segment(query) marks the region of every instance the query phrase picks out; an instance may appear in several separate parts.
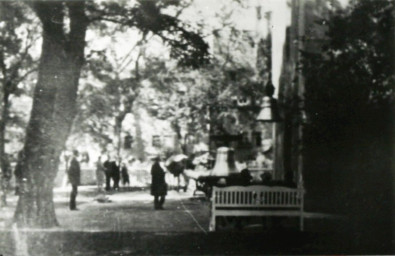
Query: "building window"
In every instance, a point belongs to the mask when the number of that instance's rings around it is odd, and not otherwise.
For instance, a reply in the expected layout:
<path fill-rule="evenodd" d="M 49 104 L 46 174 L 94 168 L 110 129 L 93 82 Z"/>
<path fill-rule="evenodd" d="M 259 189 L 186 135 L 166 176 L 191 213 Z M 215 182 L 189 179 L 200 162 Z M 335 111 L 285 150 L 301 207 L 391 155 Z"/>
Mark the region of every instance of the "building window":
<path fill-rule="evenodd" d="M 159 135 L 153 135 L 152 138 L 152 146 L 156 147 L 160 147 L 161 146 L 161 142 L 160 137 Z"/>

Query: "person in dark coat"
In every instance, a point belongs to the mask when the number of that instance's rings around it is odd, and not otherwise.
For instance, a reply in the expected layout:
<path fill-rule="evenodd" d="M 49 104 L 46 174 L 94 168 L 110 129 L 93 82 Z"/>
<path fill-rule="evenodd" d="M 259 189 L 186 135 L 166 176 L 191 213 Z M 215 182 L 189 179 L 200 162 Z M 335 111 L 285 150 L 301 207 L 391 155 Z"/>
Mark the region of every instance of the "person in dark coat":
<path fill-rule="evenodd" d="M 240 172 L 240 176 L 241 180 L 240 179 L 241 185 L 246 186 L 250 185 L 253 179 L 253 178 L 249 170 L 249 169 L 246 168 L 244 169 Z"/>
<path fill-rule="evenodd" d="M 108 154 L 107 159 L 103 164 L 105 176 L 106 185 L 105 186 L 105 190 L 108 191 L 109 191 L 111 187 L 110 188 L 111 176 L 111 168 L 110 161 L 110 157 Z"/>
<path fill-rule="evenodd" d="M 119 190 L 120 174 L 120 170 L 119 166 L 116 161 L 111 161 L 111 165 L 110 163 L 111 169 L 111 174 L 113 181 L 113 189 L 115 190 Z"/>
<path fill-rule="evenodd" d="M 80 165 L 77 159 L 79 154 L 77 150 L 74 150 L 72 159 L 70 163 L 70 166 L 68 170 L 68 179 L 72 186 L 72 190 L 70 196 L 70 210 L 77 210 L 76 205 L 76 199 L 78 192 L 78 187 L 80 184 L 80 176 L 81 174 Z"/>
<path fill-rule="evenodd" d="M 159 210 L 163 210 L 163 205 L 165 201 L 165 197 L 167 194 L 167 185 L 165 181 L 165 173 L 163 169 L 160 164 L 160 158 L 156 157 L 152 166 L 151 171 L 152 180 L 151 185 L 151 193 L 154 197 L 154 209 Z"/>
<path fill-rule="evenodd" d="M 111 189 L 110 183 L 112 178 L 113 182 L 113 189 L 118 191 L 119 187 L 120 174 L 119 167 L 114 159 L 113 161 L 109 155 L 103 165 L 105 169 L 106 183 L 106 185 L 105 190 L 108 191 Z"/>
<path fill-rule="evenodd" d="M 126 186 L 126 183 L 128 187 L 130 184 L 128 170 L 125 163 L 122 163 L 121 171 L 122 179 L 122 185 L 125 186 Z"/>

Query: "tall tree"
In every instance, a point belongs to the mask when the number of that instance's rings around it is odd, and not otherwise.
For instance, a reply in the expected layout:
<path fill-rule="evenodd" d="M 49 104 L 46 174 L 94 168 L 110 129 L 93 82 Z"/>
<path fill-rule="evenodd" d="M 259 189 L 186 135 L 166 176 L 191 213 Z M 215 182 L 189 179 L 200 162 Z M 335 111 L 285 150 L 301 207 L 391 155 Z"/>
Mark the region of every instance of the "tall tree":
<path fill-rule="evenodd" d="M 0 138 L 0 165 L 3 172 L 3 178 L 8 179 L 12 177 L 4 177 L 12 174 L 4 172 L 11 171 L 9 167 L 9 161 L 6 156 L 5 148 L 6 140 L 6 127 L 10 120 L 11 96 L 20 96 L 24 92 L 22 84 L 33 72 L 37 71 L 37 67 L 31 54 L 31 50 L 35 45 L 36 40 L 38 37 L 37 33 L 38 25 L 32 24 L 33 19 L 31 11 L 20 3 L 8 2 L 0 2 L 0 25 L 0 32 L 2 36 L 0 40 L 0 59 L 1 103 Z M 2 191 L 5 199 L 6 191 Z"/>
<path fill-rule="evenodd" d="M 88 21 L 84 11 L 85 2 L 31 2 L 30 5 L 42 23 L 43 34 L 42 53 L 40 59 L 38 80 L 35 88 L 34 99 L 30 120 L 26 132 L 25 145 L 18 166 L 25 182 L 22 193 L 19 198 L 14 220 L 20 225 L 49 227 L 57 224 L 52 197 L 53 182 L 55 177 L 61 151 L 70 129 L 74 116 L 79 77 L 84 58 L 85 37 Z M 70 21 L 69 34 L 65 31 L 64 20 L 66 7 L 69 14 Z"/>
<path fill-rule="evenodd" d="M 59 161 L 59 157 L 69 133 L 76 113 L 76 100 L 81 69 L 84 63 L 85 37 L 90 22 L 109 21 L 125 26 L 133 26 L 145 33 L 152 33 L 166 41 L 170 47 L 171 56 L 178 59 L 180 64 L 196 67 L 208 61 L 207 45 L 197 33 L 189 29 L 177 19 L 162 13 L 161 9 L 171 4 L 177 4 L 178 1 L 138 1 L 136 5 L 129 7 L 126 2 L 118 3 L 113 2 L 97 5 L 92 2 L 78 1 L 30 1 L 29 4 L 41 21 L 43 32 L 43 41 L 39 67 L 38 80 L 35 89 L 33 106 L 29 123 L 27 128 L 24 148 L 18 163 L 24 182 L 24 190 L 19 198 L 14 218 L 18 225 L 50 227 L 58 224 L 55 215 L 53 199 L 53 184 Z"/>

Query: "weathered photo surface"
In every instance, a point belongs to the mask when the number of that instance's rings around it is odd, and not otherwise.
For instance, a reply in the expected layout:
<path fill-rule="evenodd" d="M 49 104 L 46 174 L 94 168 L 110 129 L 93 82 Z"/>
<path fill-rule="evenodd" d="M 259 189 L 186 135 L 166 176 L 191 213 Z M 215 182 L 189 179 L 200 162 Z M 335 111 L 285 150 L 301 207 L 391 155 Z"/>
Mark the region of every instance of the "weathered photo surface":
<path fill-rule="evenodd" d="M 385 0 L 112 0 L 36 0 L 22 1 L 0 0 L 0 256 L 58 255 L 196 255 L 359 254 L 395 254 L 394 193 L 394 124 L 395 45 L 394 0 Z"/>

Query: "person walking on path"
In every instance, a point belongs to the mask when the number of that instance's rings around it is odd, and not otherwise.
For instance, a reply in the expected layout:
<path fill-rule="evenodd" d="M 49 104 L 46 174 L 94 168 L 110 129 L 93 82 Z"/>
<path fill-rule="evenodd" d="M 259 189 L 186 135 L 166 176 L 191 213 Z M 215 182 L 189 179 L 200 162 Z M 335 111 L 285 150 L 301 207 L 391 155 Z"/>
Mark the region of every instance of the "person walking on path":
<path fill-rule="evenodd" d="M 103 191 L 103 186 L 105 174 L 105 169 L 102 162 L 101 157 L 100 155 L 96 163 L 96 179 L 98 190 L 99 192 Z"/>
<path fill-rule="evenodd" d="M 163 205 L 165 201 L 165 198 L 167 194 L 167 185 L 165 181 L 165 173 L 163 169 L 160 164 L 160 158 L 159 156 L 154 158 L 154 162 L 151 169 L 152 182 L 151 183 L 151 193 L 154 197 L 154 209 L 157 210 L 163 210 Z"/>
<path fill-rule="evenodd" d="M 73 154 L 68 171 L 68 177 L 69 181 L 72 186 L 72 190 L 70 196 L 70 202 L 69 207 L 70 205 L 70 210 L 77 210 L 76 203 L 76 199 L 78 192 L 78 187 L 80 184 L 80 176 L 81 174 L 80 165 L 77 158 L 78 158 L 79 153 L 77 150 L 73 150 Z"/>

